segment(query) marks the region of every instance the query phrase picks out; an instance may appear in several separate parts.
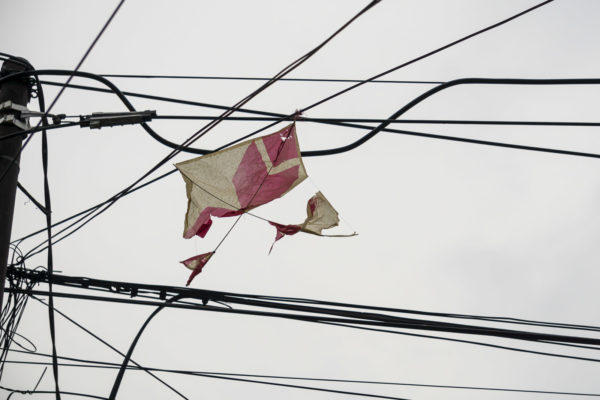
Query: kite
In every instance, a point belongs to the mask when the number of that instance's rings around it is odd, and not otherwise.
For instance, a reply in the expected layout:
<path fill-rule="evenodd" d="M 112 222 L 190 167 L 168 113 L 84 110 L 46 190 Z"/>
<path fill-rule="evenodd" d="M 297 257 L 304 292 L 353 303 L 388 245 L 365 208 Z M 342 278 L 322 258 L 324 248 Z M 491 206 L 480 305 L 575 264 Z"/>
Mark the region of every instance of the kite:
<path fill-rule="evenodd" d="M 301 158 L 294 123 L 279 131 L 269 135 L 249 140 L 220 151 L 179 163 L 175 165 L 181 173 L 186 184 L 188 203 L 183 236 L 187 239 L 197 235 L 204 238 L 212 223 L 211 217 L 228 217 L 242 214 L 247 211 L 281 197 L 308 177 Z"/>
<path fill-rule="evenodd" d="M 252 209 L 283 196 L 308 177 L 301 156 L 294 123 L 277 132 L 246 141 L 220 151 L 182 162 L 175 165 L 181 173 L 186 185 L 188 205 L 184 223 L 183 237 L 188 239 L 194 236 L 205 237 L 212 224 L 212 217 L 229 217 L 243 214 Z M 303 224 L 295 225 L 285 225 L 267 221 L 277 229 L 275 242 L 287 235 L 292 235 L 300 231 L 321 236 L 351 236 L 356 235 L 323 235 L 322 230 L 337 226 L 339 222 L 338 214 L 320 191 L 307 201 L 307 217 Z M 212 251 L 189 258 L 181 262 L 192 271 L 188 279 L 187 287 L 200 272 L 216 251 Z"/>

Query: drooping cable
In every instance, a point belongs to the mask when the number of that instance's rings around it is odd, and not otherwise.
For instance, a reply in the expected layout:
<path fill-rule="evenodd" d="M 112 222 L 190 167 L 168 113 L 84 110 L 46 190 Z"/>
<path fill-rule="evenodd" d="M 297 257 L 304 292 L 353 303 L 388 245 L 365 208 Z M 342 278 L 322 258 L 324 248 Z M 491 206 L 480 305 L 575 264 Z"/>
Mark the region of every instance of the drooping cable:
<path fill-rule="evenodd" d="M 548 0 L 506 19 L 488 27 L 466 36 L 456 41 L 452 42 L 433 51 L 425 54 L 412 60 L 364 81 L 366 83 L 375 79 L 437 53 L 475 36 L 506 23 L 546 4 L 553 0 Z M 530 146 L 507 145 L 503 146 L 494 142 L 474 140 L 466 138 L 454 138 L 450 140 L 481 144 L 497 145 L 503 147 L 516 148 L 530 150 L 538 149 Z M 302 110 L 307 110 L 346 92 L 356 87 L 360 86 L 360 84 L 356 84 L 345 90 L 329 97 Z M 578 155 L 584 155 L 591 156 L 586 153 L 562 151 L 559 150 L 550 152 L 556 152 L 561 154 Z M 308 152 L 304 155 L 324 155 L 331 154 L 327 151 L 317 151 L 313 152 Z M 441 139 L 445 136 L 439 135 L 424 134 L 422 135 L 416 134 L 416 136 L 420 136 Z M 259 132 L 260 130 L 252 133 L 224 146 L 223 147 L 242 140 Z M 385 129 L 385 126 L 382 124 L 369 134 L 367 136 Z M 108 206 L 118 199 L 114 199 L 107 203 L 107 208 Z M 83 225 L 87 224 L 92 219 L 88 219 Z M 129 187 L 130 190 L 136 185 L 134 184 Z M 331 150 L 332 151 L 339 151 L 340 148 Z M 178 151 L 183 150 L 179 146 Z M 415 135 L 415 133 L 406 133 L 411 134 Z M 275 125 L 271 123 L 269 126 Z"/>
<path fill-rule="evenodd" d="M 372 0 L 370 3 L 339 28 L 331 35 L 316 47 L 284 68 L 270 80 L 241 100 L 220 116 L 224 117 L 229 116 L 234 112 L 278 80 L 291 72 L 302 64 L 315 54 L 354 21 L 380 2 L 380 0 Z M 109 208 L 124 194 L 126 193 L 180 152 L 184 148 L 191 144 L 207 133 L 223 120 L 216 119 L 199 130 L 181 144 L 176 146 L 172 152 L 157 163 L 153 167 L 134 182 L 122 191 L 114 196 L 111 201 L 107 203 L 99 213 L 105 212 Z M 114 91 L 119 91 L 115 86 Z M 10 76 L 18 75 L 14 74 Z"/>
<path fill-rule="evenodd" d="M 293 376 L 285 375 L 240 373 L 217 371 L 201 371 L 170 369 L 149 367 L 141 367 L 129 366 L 128 370 L 145 370 L 175 374 L 212 378 L 214 376 L 222 376 L 243 377 L 265 379 L 290 380 L 295 380 L 313 382 L 345 383 L 384 386 L 404 386 L 422 388 L 447 389 L 508 392 L 531 394 L 546 394 L 555 395 L 600 397 L 600 393 L 569 392 L 565 391 L 555 391 L 536 389 L 525 389 L 494 387 L 459 385 L 449 385 L 388 381 L 381 381 L 350 379 L 318 377 Z M 71 361 L 77 363 L 60 363 L 60 367 L 88 368 L 97 369 L 116 369 L 120 368 L 120 364 L 102 361 L 60 356 L 64 360 Z M 7 363 L 11 363 L 27 365 L 50 365 L 50 363 L 39 361 L 8 360 Z M 31 355 L 43 357 L 51 357 L 51 355 L 37 352 Z M 252 382 L 255 383 L 263 383 L 264 381 Z M 10 350 L 17 352 L 17 350 Z"/>
<path fill-rule="evenodd" d="M 390 323 L 380 323 L 354 319 L 284 313 L 280 312 L 258 311 L 243 309 L 230 309 L 222 307 L 211 307 L 200 304 L 193 305 L 189 304 L 166 304 L 162 302 L 109 297 L 60 292 L 55 292 L 53 296 L 73 299 L 120 303 L 125 304 L 144 305 L 157 307 L 186 309 L 202 311 L 277 318 L 330 325 L 335 325 L 341 327 L 357 329 L 374 332 L 388 333 L 460 343 L 481 346 L 503 350 L 514 351 L 529 354 L 583 361 L 600 362 L 600 358 L 583 357 L 559 353 L 538 351 L 513 346 L 501 345 L 481 341 L 460 339 L 451 337 L 412 333 L 404 330 L 398 330 L 384 329 L 384 327 L 395 325 Z M 396 327 L 396 329 L 421 330 L 429 330 L 428 328 L 414 325 L 408 327 Z M 47 292 L 31 290 L 27 294 L 38 296 L 47 296 Z M 534 340 L 534 342 L 545 343 L 541 340 Z M 472 334 L 477 334 L 477 330 L 473 330 Z M 383 328 L 373 327 L 379 325 Z M 568 346 L 570 344 L 561 344 Z M 521 339 L 515 337 L 513 339 Z"/>
<path fill-rule="evenodd" d="M 464 78 L 450 81 L 431 89 L 412 100 L 375 128 L 367 127 L 371 131 L 351 144 L 335 148 L 320 150 L 305 151 L 301 154 L 306 157 L 331 155 L 345 152 L 355 149 L 384 130 L 405 135 L 467 143 L 514 149 L 592 158 L 600 158 L 600 154 L 530 146 L 475 139 L 403 130 L 391 129 L 386 128 L 391 122 L 424 100 L 442 90 L 458 85 L 467 84 L 524 85 L 583 85 L 600 84 L 600 79 L 520 79 Z M 266 128 L 262 128 L 220 147 L 216 150 L 227 147 L 256 134 Z M 35 251 L 46 243 L 44 241 L 28 252 L 27 258 L 45 249 Z M 91 210 L 70 227 L 89 217 L 102 206 Z M 108 205 L 117 200 L 116 195 L 102 204 Z M 95 216 L 82 223 L 78 229 L 91 221 Z M 160 178 L 164 177 L 176 171 L 172 170 Z M 272 127 L 275 123 L 267 125 Z M 69 236 L 65 235 L 61 240 Z"/>
<path fill-rule="evenodd" d="M 130 360 L 137 343 L 145 329 L 149 323 L 166 305 L 178 300 L 182 299 L 185 295 L 181 294 L 172 297 L 164 302 L 164 303 L 155 309 L 149 316 L 139 330 L 131 344 L 127 353 L 124 358 L 112 388 L 109 396 L 109 400 L 115 400 L 122 380 L 126 369 Z"/>
<path fill-rule="evenodd" d="M 60 310 L 53 306 L 55 312 L 62 316 L 65 319 L 80 329 L 124 358 L 126 355 L 99 336 Z M 171 385 L 159 377 L 151 371 L 148 370 L 131 358 L 130 359 L 131 363 L 142 370 L 146 372 L 156 380 L 179 396 L 185 400 L 190 400 L 186 396 L 176 389 Z M 30 296 L 35 300 L 39 302 L 45 306 L 49 308 L 51 306 L 42 300 L 35 296 Z"/>
<path fill-rule="evenodd" d="M 454 46 L 486 32 L 494 29 L 529 13 L 552 2 L 554 0 L 546 0 L 514 15 L 463 37 L 422 55 L 412 59 L 397 66 L 387 70 L 372 77 L 356 84 L 348 87 L 302 109 L 301 112 L 303 113 L 334 98 L 339 96 L 364 84 L 372 81 L 424 59 L 434 55 Z"/>

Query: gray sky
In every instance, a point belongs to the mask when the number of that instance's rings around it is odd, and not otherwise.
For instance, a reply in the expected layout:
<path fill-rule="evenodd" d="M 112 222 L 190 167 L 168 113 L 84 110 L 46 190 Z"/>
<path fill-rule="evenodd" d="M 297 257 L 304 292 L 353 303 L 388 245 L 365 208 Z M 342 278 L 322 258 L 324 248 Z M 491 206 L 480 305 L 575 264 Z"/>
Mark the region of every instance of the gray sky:
<path fill-rule="evenodd" d="M 267 254 L 275 234 L 273 227 L 246 215 L 191 286 L 205 289 L 308 298 L 444 312 L 491 315 L 593 325 L 599 325 L 598 277 L 600 219 L 596 210 L 600 197 L 598 160 L 498 148 L 382 133 L 352 152 L 304 160 L 310 178 L 284 198 L 255 210 L 259 215 L 288 224 L 304 220 L 306 199 L 320 189 L 342 216 L 341 233 L 359 232 L 355 238 L 333 239 L 300 234 L 278 241 L 271 255 Z M 167 309 L 152 322 L 137 347 L 133 358 L 147 366 L 201 370 L 600 393 L 597 364 L 515 353 L 474 346 L 278 320 Z M 128 0 L 82 67 L 83 72 L 268 77 L 321 42 L 369 1 L 181 1 L 173 2 Z M 217 218 L 206 239 L 182 239 L 186 200 L 183 179 L 175 175 L 124 199 L 78 233 L 55 246 L 55 270 L 68 275 L 183 286 L 189 273 L 178 261 L 213 249 L 234 221 Z M 600 57 L 594 49 L 600 30 L 597 20 L 600 2 L 592 0 L 558 0 L 515 21 L 392 74 L 386 79 L 447 80 L 468 77 L 521 78 L 597 78 Z M 289 76 L 364 79 L 530 7 L 535 1 L 406 1 L 384 0 Z M 135 180 L 169 152 L 137 126 L 91 130 L 75 128 L 50 131 L 50 179 L 54 221 L 106 199 Z M 0 18 L 3 51 L 27 58 L 37 68 L 73 69 L 117 3 L 116 1 L 5 2 Z M 583 121 L 597 121 L 598 87 L 462 86 L 443 91 L 407 113 L 403 118 Z M 599 128 L 401 125 L 408 130 L 600 153 Z M 431 85 L 368 84 L 309 111 L 307 117 L 386 118 Z M 151 310 L 147 307 L 56 299 L 56 306 L 124 351 Z M 260 85 L 252 81 L 207 81 L 113 79 L 120 89 L 230 106 Z M 188 377 L 160 375 L 190 398 L 333 399 L 345 396 Z M 349 85 L 342 83 L 279 82 L 250 102 L 246 107 L 289 114 Z M 531 399 L 537 395 L 435 389 L 322 384 L 330 387 L 418 399 Z M 120 362 L 121 358 L 57 316 L 57 348 L 60 355 Z M 73 115 L 125 110 L 115 96 L 67 89 L 53 111 Z M 302 150 L 339 146 L 355 140 L 364 132 L 304 122 L 296 124 Z M 60 368 L 61 389 L 107 396 L 116 372 L 74 368 Z M 41 352 L 50 352 L 46 308 L 31 299 L 18 332 L 33 340 Z M 35 137 L 23 154 L 19 181 L 39 199 L 43 199 L 40 137 Z M 127 372 L 118 398 L 173 398 L 177 396 L 141 372 Z M 195 145 L 211 149 L 253 131 L 265 123 L 225 121 Z M 21 194 L 17 196 L 13 235 L 14 239 L 44 226 L 43 215 Z M 17 388 L 33 388 L 44 367 L 7 365 L 1 384 Z M 203 125 L 203 121 L 152 121 L 152 127 L 171 141 L 181 142 Z M 216 115 L 213 110 L 131 98 L 137 110 L 152 109 L 161 114 Z M 44 253 L 29 260 L 27 266 L 46 265 Z M 548 348 L 492 339 L 496 344 L 520 345 L 542 351 Z M 49 369 L 39 388 L 53 390 Z M 597 358 L 593 351 L 573 349 L 568 353 Z M 23 251 L 35 246 L 40 238 L 22 243 Z M 47 99 L 55 97 L 55 87 L 44 87 Z M 11 354 L 10 359 L 35 359 Z M 174 162 L 193 157 L 182 154 Z"/>

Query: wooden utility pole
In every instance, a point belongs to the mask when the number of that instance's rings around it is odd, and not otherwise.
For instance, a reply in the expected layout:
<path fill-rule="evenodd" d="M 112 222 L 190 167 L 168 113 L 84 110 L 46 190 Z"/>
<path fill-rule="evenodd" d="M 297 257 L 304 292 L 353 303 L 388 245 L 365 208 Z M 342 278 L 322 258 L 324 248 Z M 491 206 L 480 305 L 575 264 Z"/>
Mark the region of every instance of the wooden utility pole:
<path fill-rule="evenodd" d="M 0 123 L 0 311 L 3 303 L 7 263 L 8 259 L 17 182 L 19 170 L 19 152 L 24 137 L 18 136 L 3 141 L 3 137 L 23 130 L 10 122 Z M 0 104 L 10 100 L 13 104 L 26 106 L 31 98 L 27 78 L 18 78 L 6 81 L 0 84 Z M 14 73 L 32 69 L 28 61 L 21 58 L 11 58 L 3 63 L 0 73 L 2 77 Z"/>

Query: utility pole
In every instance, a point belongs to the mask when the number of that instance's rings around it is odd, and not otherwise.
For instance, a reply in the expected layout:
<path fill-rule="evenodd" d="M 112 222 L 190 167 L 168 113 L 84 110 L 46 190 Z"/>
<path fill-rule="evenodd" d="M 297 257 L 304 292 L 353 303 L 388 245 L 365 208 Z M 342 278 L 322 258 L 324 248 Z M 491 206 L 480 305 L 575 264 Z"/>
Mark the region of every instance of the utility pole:
<path fill-rule="evenodd" d="M 7 266 L 9 251 L 15 199 L 19 169 L 19 153 L 23 139 L 22 135 L 5 140 L 1 140 L 5 136 L 23 130 L 12 122 L 4 121 L 0 126 L 0 178 L 0 215 L 0 310 L 2 309 Z M 27 78 L 18 78 L 9 80 L 0 84 L 0 104 L 8 101 L 25 107 L 30 99 L 30 90 Z M 3 63 L 0 73 L 1 77 L 18 72 L 33 69 L 28 61 L 22 58 L 10 58 Z"/>

